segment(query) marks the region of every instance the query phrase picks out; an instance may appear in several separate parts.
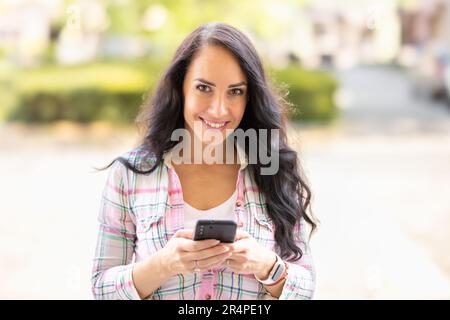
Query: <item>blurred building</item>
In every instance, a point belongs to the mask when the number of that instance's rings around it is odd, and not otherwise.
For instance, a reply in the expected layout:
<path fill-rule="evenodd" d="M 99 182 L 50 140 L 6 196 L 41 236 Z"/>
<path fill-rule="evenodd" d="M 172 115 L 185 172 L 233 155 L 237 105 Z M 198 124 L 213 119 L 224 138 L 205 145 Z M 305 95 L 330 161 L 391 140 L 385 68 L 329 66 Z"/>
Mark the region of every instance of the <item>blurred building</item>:
<path fill-rule="evenodd" d="M 399 20 L 396 13 L 397 7 L 395 2 L 380 1 L 378 6 L 367 6 L 359 4 L 351 6 L 338 2 L 332 4 L 319 1 L 311 4 L 306 10 L 311 19 L 313 36 L 315 47 L 316 62 L 323 66 L 332 66 L 338 68 L 350 67 L 361 64 L 389 63 L 396 57 L 400 43 L 400 35 Z"/>
<path fill-rule="evenodd" d="M 434 98 L 448 98 L 449 94 L 450 70 L 450 0 L 433 0 L 429 1 L 421 1 L 413 6 L 401 8 L 399 14 L 402 29 L 401 50 L 398 59 L 399 63 L 410 68 L 415 79 L 415 85 L 414 89 L 416 94 L 427 96 Z"/>
<path fill-rule="evenodd" d="M 60 0 L 46 0 L 42 1 L 22 0 L 5 0 L 0 2 L 0 52 L 8 59 L 16 63 L 23 65 L 28 65 L 37 63 L 45 54 L 50 42 L 50 21 L 57 16 L 62 4 Z"/>
<path fill-rule="evenodd" d="M 333 1 L 318 0 L 300 4 L 289 2 L 277 1 L 262 3 L 259 9 L 261 15 L 271 21 L 270 31 L 271 37 L 260 36 L 255 42 L 259 45 L 260 52 L 274 64 L 283 64 L 293 59 L 299 62 L 306 68 L 328 67 L 345 68 L 360 64 L 388 63 L 397 58 L 404 30 L 410 28 L 400 23 L 396 1 L 387 0 L 371 1 Z M 84 63 L 103 57 L 133 58 L 147 55 L 157 44 L 127 32 L 117 33 L 110 28 L 113 18 L 107 7 L 109 2 L 98 0 L 77 0 L 68 5 L 62 0 L 45 0 L 41 1 L 21 0 L 4 0 L 0 6 L 0 47 L 5 47 L 11 60 L 20 64 L 29 64 L 38 63 L 48 54 L 59 63 L 68 64 Z M 138 14 L 136 27 L 143 32 L 172 31 L 177 25 L 168 26 L 167 21 L 173 21 L 172 12 L 161 3 L 156 2 Z M 246 25 L 245 19 L 242 23 L 242 30 L 263 29 L 268 27 Z M 218 21 L 222 17 L 223 13 L 217 12 Z M 417 23 L 414 17 L 412 24 Z M 121 10 L 120 6 L 114 10 Z M 410 18 L 404 18 L 403 22 Z"/>
<path fill-rule="evenodd" d="M 78 0 L 67 6 L 63 0 L 45 0 L 41 1 L 25 0 L 5 0 L 0 3 L 0 57 L 4 57 L 12 63 L 20 65 L 35 65 L 47 60 L 53 60 L 61 64 L 77 64 L 89 62 L 99 58 L 109 57 L 124 58 L 132 58 L 145 55 L 149 50 L 148 39 L 143 39 L 125 34 L 115 34 L 108 31 L 110 21 L 107 12 L 105 2 L 100 0 Z M 146 13 L 144 21 L 146 28 L 155 28 L 157 23 L 161 24 L 160 11 L 151 10 Z M 159 20 L 155 22 L 157 16 Z"/>
<path fill-rule="evenodd" d="M 283 56 L 289 60 L 295 57 L 304 67 L 313 69 L 322 67 L 341 68 L 348 68 L 360 64 L 380 64 L 393 62 L 396 58 L 400 49 L 401 39 L 401 30 L 397 4 L 395 1 L 383 0 L 368 5 L 366 1 L 358 2 L 327 1 L 320 0 L 310 2 L 303 6 L 294 5 L 285 3 L 291 13 L 283 17 L 283 22 L 289 24 L 289 28 L 280 33 L 278 37 L 269 40 L 265 47 L 269 48 L 269 55 L 278 57 Z M 277 58 L 271 60 L 278 64 Z"/>
<path fill-rule="evenodd" d="M 108 24 L 108 19 L 105 8 L 101 1 L 95 0 L 80 0 L 68 7 L 66 11 L 67 15 L 67 20 L 58 38 L 55 52 L 57 61 L 63 64 L 75 64 L 87 62 L 94 60 L 97 56 L 99 49 L 103 32 L 106 31 Z"/>

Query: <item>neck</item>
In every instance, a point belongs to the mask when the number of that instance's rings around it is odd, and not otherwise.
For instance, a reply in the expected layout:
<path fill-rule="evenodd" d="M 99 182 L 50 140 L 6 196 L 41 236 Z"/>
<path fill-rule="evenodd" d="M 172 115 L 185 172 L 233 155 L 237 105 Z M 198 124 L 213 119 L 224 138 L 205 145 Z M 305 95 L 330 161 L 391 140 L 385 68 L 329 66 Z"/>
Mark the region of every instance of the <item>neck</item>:
<path fill-rule="evenodd" d="M 193 140 L 188 146 L 184 147 L 181 151 L 181 155 L 184 157 L 183 151 L 187 149 L 190 150 L 190 155 L 189 159 L 191 164 L 194 164 L 206 166 L 213 166 L 222 165 L 239 164 L 239 159 L 236 147 L 232 142 L 226 140 L 219 144 L 205 144 L 198 140 Z"/>

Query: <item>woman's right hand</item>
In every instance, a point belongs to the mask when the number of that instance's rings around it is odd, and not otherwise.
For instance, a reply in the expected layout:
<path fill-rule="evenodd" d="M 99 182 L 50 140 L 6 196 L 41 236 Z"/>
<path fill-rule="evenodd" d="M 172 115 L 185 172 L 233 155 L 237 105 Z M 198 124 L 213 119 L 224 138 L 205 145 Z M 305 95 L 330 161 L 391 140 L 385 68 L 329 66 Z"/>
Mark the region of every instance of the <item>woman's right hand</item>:
<path fill-rule="evenodd" d="M 171 276 L 178 274 L 187 274 L 195 272 L 194 269 L 197 267 L 202 270 L 209 269 L 224 263 L 227 258 L 231 256 L 231 252 L 227 246 L 220 244 L 220 240 L 202 240 L 196 241 L 192 240 L 194 231 L 185 229 L 177 231 L 160 252 L 161 263 Z"/>

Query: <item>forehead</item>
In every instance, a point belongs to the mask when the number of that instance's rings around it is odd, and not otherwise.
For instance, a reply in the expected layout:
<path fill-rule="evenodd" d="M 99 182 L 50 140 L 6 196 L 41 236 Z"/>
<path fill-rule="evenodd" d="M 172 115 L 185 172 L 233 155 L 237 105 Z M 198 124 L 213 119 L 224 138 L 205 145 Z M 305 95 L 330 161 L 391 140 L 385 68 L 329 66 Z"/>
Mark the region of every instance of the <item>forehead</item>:
<path fill-rule="evenodd" d="M 245 74 L 240 66 L 237 58 L 227 49 L 223 47 L 215 45 L 209 45 L 198 50 L 190 64 L 188 70 L 186 77 L 189 79 L 200 77 L 213 82 L 231 82 L 226 84 L 236 83 L 247 80 Z"/>

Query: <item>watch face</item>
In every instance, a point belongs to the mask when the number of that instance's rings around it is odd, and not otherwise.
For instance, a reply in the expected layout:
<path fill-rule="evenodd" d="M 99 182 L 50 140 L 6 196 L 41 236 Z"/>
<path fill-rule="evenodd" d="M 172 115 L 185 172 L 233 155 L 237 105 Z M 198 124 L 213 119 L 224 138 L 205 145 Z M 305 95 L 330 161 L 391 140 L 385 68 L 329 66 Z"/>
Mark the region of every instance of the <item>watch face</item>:
<path fill-rule="evenodd" d="M 274 273 L 272 277 L 272 278 L 274 281 L 278 280 L 281 276 L 283 272 L 283 267 L 282 269 L 283 264 L 281 263 L 277 263 L 277 265 Z"/>

